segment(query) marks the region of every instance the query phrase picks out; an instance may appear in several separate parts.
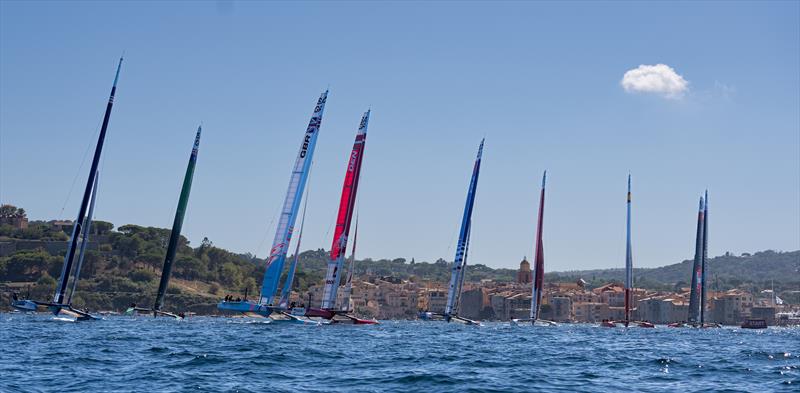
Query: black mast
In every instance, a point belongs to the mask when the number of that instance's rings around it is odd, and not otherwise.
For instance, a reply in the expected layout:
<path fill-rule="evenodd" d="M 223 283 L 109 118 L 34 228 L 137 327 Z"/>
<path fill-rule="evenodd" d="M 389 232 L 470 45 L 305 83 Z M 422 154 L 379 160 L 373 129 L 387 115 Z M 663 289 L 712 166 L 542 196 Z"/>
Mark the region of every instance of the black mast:
<path fill-rule="evenodd" d="M 77 239 L 81 233 L 91 194 L 106 134 L 112 108 L 119 75 L 123 59 L 120 58 L 115 77 L 104 116 L 92 162 L 83 197 L 78 215 L 76 219 L 72 237 L 69 248 L 67 252 L 59 281 L 59 284 L 54 295 L 54 303 L 58 304 L 62 304 L 68 284 L 68 279 L 72 270 L 73 260 L 78 243 Z"/>

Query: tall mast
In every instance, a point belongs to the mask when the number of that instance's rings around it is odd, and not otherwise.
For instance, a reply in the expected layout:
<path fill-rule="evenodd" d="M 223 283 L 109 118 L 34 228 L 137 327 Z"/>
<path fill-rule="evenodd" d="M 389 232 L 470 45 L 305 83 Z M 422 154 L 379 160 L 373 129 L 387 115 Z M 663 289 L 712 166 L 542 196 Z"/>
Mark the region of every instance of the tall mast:
<path fill-rule="evenodd" d="M 340 276 L 344 262 L 348 235 L 350 229 L 356 198 L 361 168 L 363 160 L 370 111 L 368 110 L 362 117 L 349 158 L 343 186 L 331 250 L 327 268 L 326 277 L 321 306 L 324 309 L 335 309 Z"/>
<path fill-rule="evenodd" d="M 692 275 L 691 288 L 688 319 L 690 323 L 698 323 L 700 315 L 700 298 L 702 283 L 702 261 L 704 208 L 704 198 L 700 197 L 696 236 L 696 247 Z"/>
<path fill-rule="evenodd" d="M 79 279 L 82 266 L 84 260 L 86 247 L 88 242 L 88 236 L 90 232 L 93 218 L 99 178 L 99 170 L 95 177 L 89 209 L 81 239 L 81 243 L 79 253 L 78 260 L 73 277 L 72 286 L 66 304 L 71 305 L 73 296 L 76 290 Z"/>
<path fill-rule="evenodd" d="M 448 321 L 453 313 L 459 284 L 463 273 L 463 262 L 466 257 L 471 227 L 471 219 L 474 203 L 480 168 L 481 159 L 484 145 L 484 139 L 480 144 L 475 162 L 466 200 L 455 256 L 451 270 L 451 278 L 448 291 L 448 296 L 444 314 Z"/>
<path fill-rule="evenodd" d="M 308 195 L 306 195 L 303 207 L 303 213 L 301 219 L 301 223 L 295 250 L 294 258 L 287 274 L 278 304 L 279 308 L 288 309 L 290 296 L 293 285 L 293 282 L 299 260 L 300 250 L 304 226 L 305 217 L 307 209 Z"/>
<path fill-rule="evenodd" d="M 75 255 L 77 243 L 77 237 L 82 231 L 83 222 L 86 214 L 92 189 L 97 172 L 107 130 L 114 99 L 119 76 L 123 59 L 120 58 L 104 116 L 92 162 L 79 211 L 76 219 L 68 249 L 66 253 L 64 262 L 58 284 L 54 294 L 53 302 L 57 304 L 62 304 L 64 298 L 73 264 L 73 259 Z"/>
<path fill-rule="evenodd" d="M 703 219 L 703 244 L 701 268 L 702 269 L 701 280 L 700 312 L 700 323 L 701 325 L 705 323 L 706 297 L 706 283 L 707 279 L 706 270 L 707 250 L 708 238 L 708 193 L 706 189 L 705 194 L 705 201 Z"/>
<path fill-rule="evenodd" d="M 315 107 L 294 165 L 272 247 L 266 265 L 266 272 L 262 284 L 262 288 L 259 303 L 263 305 L 271 304 L 277 290 L 278 284 L 284 265 L 296 218 L 313 158 L 316 143 L 320 128 L 328 92 L 327 90 L 321 94 Z"/>
<path fill-rule="evenodd" d="M 626 260 L 625 264 L 626 268 L 624 294 L 625 298 L 624 302 L 625 308 L 625 324 L 627 328 L 630 321 L 631 308 L 633 300 L 632 295 L 633 284 L 632 265 L 631 225 L 631 177 L 629 173 L 627 187 L 627 206 L 626 229 Z"/>
<path fill-rule="evenodd" d="M 156 298 L 153 306 L 154 316 L 156 316 L 158 311 L 163 307 L 164 298 L 167 290 L 172 268 L 177 250 L 179 240 L 191 189 L 201 136 L 202 126 L 198 126 L 196 136 L 187 166 L 176 212 L 169 240 L 159 285 Z"/>
<path fill-rule="evenodd" d="M 543 216 L 545 197 L 546 171 L 543 173 L 537 224 L 537 233 L 532 285 L 531 312 L 530 319 L 533 324 L 539 317 L 543 292 L 544 264 L 543 247 Z"/>

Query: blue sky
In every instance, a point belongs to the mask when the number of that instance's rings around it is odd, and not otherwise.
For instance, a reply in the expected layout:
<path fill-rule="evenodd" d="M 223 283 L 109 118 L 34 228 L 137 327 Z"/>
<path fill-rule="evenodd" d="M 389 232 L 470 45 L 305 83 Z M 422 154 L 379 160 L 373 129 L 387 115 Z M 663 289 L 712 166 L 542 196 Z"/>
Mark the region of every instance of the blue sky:
<path fill-rule="evenodd" d="M 96 216 L 114 222 L 170 227 L 196 126 L 203 121 L 204 134 L 183 233 L 196 245 L 205 235 L 221 247 L 262 256 L 268 251 L 292 164 L 317 96 L 331 87 L 310 181 L 310 199 L 303 248 L 329 248 L 347 158 L 361 113 L 371 106 L 372 115 L 359 194 L 359 257 L 451 260 L 476 147 L 483 136 L 487 138 L 474 215 L 469 262 L 514 268 L 523 256 L 532 254 L 541 171 L 549 170 L 544 232 L 546 271 L 624 266 L 625 184 L 629 170 L 633 177 L 634 264 L 645 268 L 692 258 L 697 200 L 706 187 L 711 195 L 710 254 L 800 249 L 800 2 L 682 2 L 678 3 L 592 2 L 408 2 L 269 2 L 4 2 L 0 3 L 0 202 L 25 207 L 31 219 L 74 218 L 89 166 L 83 155 L 94 144 L 118 57 L 125 50 L 125 59 L 103 158 Z M 642 65 L 666 64 L 688 84 L 678 94 L 626 91 L 620 84 L 625 73 Z"/>

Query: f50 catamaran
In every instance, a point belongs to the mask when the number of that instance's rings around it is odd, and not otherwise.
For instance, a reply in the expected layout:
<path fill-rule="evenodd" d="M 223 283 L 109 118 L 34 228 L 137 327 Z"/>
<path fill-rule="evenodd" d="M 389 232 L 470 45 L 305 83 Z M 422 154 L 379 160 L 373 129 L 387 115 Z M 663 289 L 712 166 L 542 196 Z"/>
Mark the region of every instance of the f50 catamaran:
<path fill-rule="evenodd" d="M 688 317 L 689 324 L 700 324 L 701 304 L 700 298 L 703 284 L 703 277 L 702 258 L 704 241 L 703 240 L 704 215 L 705 211 L 705 199 L 701 195 L 699 206 L 696 233 L 696 244 L 692 275 L 690 297 Z"/>
<path fill-rule="evenodd" d="M 357 324 L 374 324 L 378 321 L 360 319 L 348 314 L 345 309 L 337 308 L 337 296 L 346 253 L 347 242 L 353 215 L 364 154 L 370 111 L 368 110 L 362 116 L 352 149 L 350 154 L 343 184 L 342 192 L 327 269 L 322 301 L 320 308 L 307 308 L 305 316 L 310 317 L 318 317 L 339 322 L 349 322 Z M 343 316 L 345 319 L 333 319 L 337 315 Z"/>
<path fill-rule="evenodd" d="M 627 183 L 626 224 L 626 248 L 625 265 L 624 298 L 624 317 L 622 321 L 611 321 L 607 320 L 602 322 L 600 326 L 607 327 L 616 327 L 619 322 L 628 328 L 631 323 L 635 323 L 638 327 L 649 328 L 653 328 L 656 326 L 650 322 L 644 321 L 633 321 L 631 316 L 633 308 L 634 300 L 633 292 L 634 288 L 633 279 L 633 271 L 631 233 L 631 204 L 632 200 L 631 187 L 631 177 L 629 173 Z"/>
<path fill-rule="evenodd" d="M 455 255 L 451 270 L 451 279 L 449 284 L 447 301 L 443 316 L 446 322 L 454 321 L 472 325 L 478 325 L 480 322 L 461 317 L 457 314 L 458 306 L 457 301 L 460 297 L 460 293 L 463 289 L 462 283 L 464 279 L 465 269 L 471 231 L 471 221 L 480 169 L 482 155 L 484 144 L 484 139 L 480 143 L 469 186 Z"/>
<path fill-rule="evenodd" d="M 155 318 L 160 315 L 167 316 L 179 319 L 183 318 L 183 313 L 175 314 L 167 312 L 161 310 L 163 305 L 171 274 L 171 272 L 178 246 L 179 239 L 187 207 L 193 179 L 194 172 L 198 154 L 202 129 L 199 125 L 187 166 L 172 229 L 170 235 L 157 294 L 152 310 L 144 308 L 133 307 L 136 312 L 151 312 Z"/>
<path fill-rule="evenodd" d="M 77 282 L 79 275 L 78 269 L 74 269 L 74 259 L 81 236 L 85 239 L 81 248 L 81 256 L 85 247 L 91 213 L 87 217 L 87 209 L 93 214 L 94 196 L 97 191 L 97 180 L 99 163 L 107 131 L 123 59 L 120 58 L 105 111 L 92 162 L 78 214 L 75 221 L 59 279 L 55 291 L 52 302 L 44 302 L 28 300 L 17 300 L 13 306 L 19 309 L 28 310 L 31 303 L 48 307 L 55 315 L 64 314 L 76 317 L 80 320 L 98 319 L 84 311 L 73 308 L 71 304 L 72 292 L 65 302 L 70 276 L 74 274 L 73 283 Z M 72 285 L 74 291 L 77 285 Z M 78 262 L 79 267 L 82 261 Z"/>
<path fill-rule="evenodd" d="M 537 230 L 535 251 L 534 266 L 532 277 L 532 291 L 530 316 L 529 320 L 513 320 L 514 323 L 529 322 L 535 326 L 555 326 L 556 322 L 540 319 L 540 313 L 543 294 L 544 265 L 543 244 L 543 221 L 545 194 L 546 176 L 546 170 L 543 174 L 537 223 Z"/>
<path fill-rule="evenodd" d="M 328 93 L 327 90 L 320 95 L 307 128 L 293 168 L 271 251 L 266 264 L 266 273 L 263 280 L 260 296 L 257 302 L 245 299 L 241 301 L 223 301 L 218 304 L 218 309 L 225 311 L 232 311 L 267 317 L 277 308 L 273 303 L 277 290 L 280 276 L 283 270 L 287 252 L 310 169 L 320 128 Z"/>
<path fill-rule="evenodd" d="M 707 323 L 705 319 L 707 288 L 706 262 L 707 256 L 708 234 L 708 194 L 707 190 L 700 200 L 696 233 L 696 244 L 694 261 L 693 265 L 688 318 L 689 325 L 693 327 L 720 327 L 715 323 Z"/>

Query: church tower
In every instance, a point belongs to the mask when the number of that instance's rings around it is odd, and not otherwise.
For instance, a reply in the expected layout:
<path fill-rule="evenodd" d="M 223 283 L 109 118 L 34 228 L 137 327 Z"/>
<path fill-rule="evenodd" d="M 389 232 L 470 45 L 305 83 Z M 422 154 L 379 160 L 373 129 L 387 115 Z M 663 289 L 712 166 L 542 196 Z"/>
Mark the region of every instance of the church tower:
<path fill-rule="evenodd" d="M 517 283 L 526 284 L 532 282 L 532 274 L 530 265 L 525 256 L 520 263 L 519 269 L 517 273 L 516 280 Z"/>

